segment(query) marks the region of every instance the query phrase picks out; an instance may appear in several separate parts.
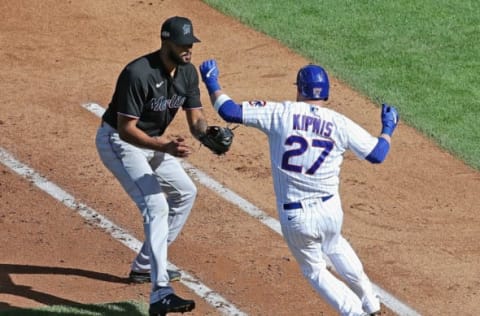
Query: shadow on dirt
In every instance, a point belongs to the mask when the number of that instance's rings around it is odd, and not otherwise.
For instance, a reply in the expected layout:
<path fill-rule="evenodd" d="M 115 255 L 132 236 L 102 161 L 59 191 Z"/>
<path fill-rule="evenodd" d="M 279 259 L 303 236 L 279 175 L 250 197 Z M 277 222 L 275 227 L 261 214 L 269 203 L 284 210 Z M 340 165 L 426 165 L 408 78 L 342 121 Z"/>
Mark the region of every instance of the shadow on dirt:
<path fill-rule="evenodd" d="M 105 315 L 102 311 L 97 309 L 102 309 L 102 306 L 90 305 L 84 305 L 77 302 L 46 293 L 40 292 L 27 285 L 17 284 L 12 280 L 11 275 L 20 274 L 56 275 L 69 276 L 76 276 L 88 278 L 101 281 L 128 284 L 129 282 L 128 277 L 119 277 L 114 275 L 92 271 L 73 268 L 59 267 L 52 267 L 28 265 L 6 264 L 0 264 L 0 293 L 23 297 L 45 305 L 84 306 L 80 309 L 87 309 Z M 0 302 L 0 311 L 4 311 L 8 309 L 15 309 L 16 307 L 4 302 Z M 133 313 L 131 314 L 127 311 L 123 310 L 122 314 L 117 315 L 136 315 Z M 42 312 L 37 310 L 35 315 L 44 315 Z M 3 312 L 0 315 L 10 315 Z M 53 313 L 53 315 L 60 315 L 57 313 Z M 52 315 L 50 311 L 47 315 Z M 119 308 L 121 311 L 123 308 Z"/>

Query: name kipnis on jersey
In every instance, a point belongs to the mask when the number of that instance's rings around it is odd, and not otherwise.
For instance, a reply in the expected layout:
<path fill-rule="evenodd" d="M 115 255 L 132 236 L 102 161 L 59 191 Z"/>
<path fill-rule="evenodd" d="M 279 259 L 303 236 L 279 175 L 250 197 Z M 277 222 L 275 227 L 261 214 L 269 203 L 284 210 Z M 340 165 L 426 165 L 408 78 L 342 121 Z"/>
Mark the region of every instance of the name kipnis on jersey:
<path fill-rule="evenodd" d="M 323 137 L 330 137 L 333 131 L 334 125 L 332 122 L 324 120 L 319 119 L 319 118 L 306 115 L 294 114 L 293 117 L 293 130 L 309 131 Z"/>

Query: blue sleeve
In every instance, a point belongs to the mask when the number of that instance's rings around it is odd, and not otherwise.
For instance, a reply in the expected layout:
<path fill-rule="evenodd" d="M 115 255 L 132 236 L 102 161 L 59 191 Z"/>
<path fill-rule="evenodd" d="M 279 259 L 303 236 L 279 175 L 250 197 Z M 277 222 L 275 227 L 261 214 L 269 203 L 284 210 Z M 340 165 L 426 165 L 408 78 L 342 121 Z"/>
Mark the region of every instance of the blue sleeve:
<path fill-rule="evenodd" d="M 382 163 L 385 159 L 389 151 L 390 147 L 390 146 L 389 142 L 382 137 L 379 137 L 378 140 L 377 144 L 374 148 L 366 158 L 369 162 L 374 163 Z"/>
<path fill-rule="evenodd" d="M 226 101 L 219 107 L 218 112 L 221 117 L 226 121 L 232 123 L 242 123 L 242 106 L 238 104 L 237 104 L 232 100 L 230 99 Z"/>

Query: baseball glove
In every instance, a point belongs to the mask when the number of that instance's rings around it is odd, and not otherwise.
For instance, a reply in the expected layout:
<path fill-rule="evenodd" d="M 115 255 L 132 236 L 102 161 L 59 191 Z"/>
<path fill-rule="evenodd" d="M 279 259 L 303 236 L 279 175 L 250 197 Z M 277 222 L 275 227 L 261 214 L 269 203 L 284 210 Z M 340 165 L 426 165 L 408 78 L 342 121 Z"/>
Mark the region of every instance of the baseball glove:
<path fill-rule="evenodd" d="M 199 141 L 205 146 L 211 150 L 214 154 L 219 155 L 225 154 L 230 148 L 233 141 L 234 134 L 232 130 L 228 127 L 212 126 L 208 126 L 205 134 L 199 138 Z"/>

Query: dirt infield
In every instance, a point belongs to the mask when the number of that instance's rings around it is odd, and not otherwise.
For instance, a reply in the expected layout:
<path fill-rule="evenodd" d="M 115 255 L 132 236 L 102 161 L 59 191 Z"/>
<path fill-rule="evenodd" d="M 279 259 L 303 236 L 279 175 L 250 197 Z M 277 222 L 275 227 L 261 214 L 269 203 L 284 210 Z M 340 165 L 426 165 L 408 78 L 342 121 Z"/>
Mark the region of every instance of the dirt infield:
<path fill-rule="evenodd" d="M 0 2 L 1 57 L 0 146 L 83 202 L 142 240 L 141 218 L 131 201 L 101 163 L 95 150 L 94 137 L 100 120 L 79 105 L 88 102 L 108 105 L 118 73 L 133 58 L 159 48 L 159 26 L 166 17 L 177 15 L 190 16 L 201 43 L 195 45 L 193 62 L 197 65 L 206 58 L 215 57 L 221 66 L 221 84 L 235 100 L 264 99 L 282 100 L 295 98 L 293 82 L 297 69 L 309 61 L 270 39 L 213 10 L 200 1 L 185 0 L 139 1 L 48 0 L 44 1 L 6 0 Z M 341 188 L 345 217 L 344 233 L 360 256 L 367 272 L 375 283 L 423 315 L 480 315 L 480 222 L 478 214 L 480 174 L 440 149 L 413 129 L 401 123 L 395 134 L 391 154 L 383 165 L 373 166 L 347 154 L 341 176 Z M 101 230 L 85 223 L 81 217 L 0 163 L 0 310 L 54 304 L 95 303 L 136 299 L 148 301 L 149 285 L 130 285 L 125 281 L 134 253 Z M 169 250 L 170 261 L 193 275 L 250 315 L 334 315 L 333 311 L 317 296 L 304 279 L 280 236 L 200 184 L 198 199 L 183 232 Z M 239 126 L 231 152 L 224 157 L 213 156 L 189 136 L 183 113 L 179 113 L 168 133 L 186 135 L 197 150 L 187 161 L 276 218 L 266 138 L 255 130 Z M 380 130 L 379 111 L 372 103 L 333 78 L 329 106 L 349 116 L 375 134 Z M 197 309 L 190 315 L 221 315 L 218 311 L 179 283 L 174 283 L 176 292 L 197 299 Z M 206 91 L 201 87 L 209 124 L 222 123 L 208 103 Z M 387 308 L 382 315 L 394 315 Z"/>

